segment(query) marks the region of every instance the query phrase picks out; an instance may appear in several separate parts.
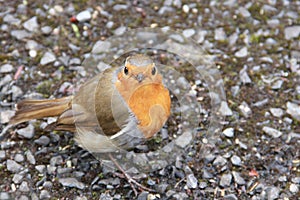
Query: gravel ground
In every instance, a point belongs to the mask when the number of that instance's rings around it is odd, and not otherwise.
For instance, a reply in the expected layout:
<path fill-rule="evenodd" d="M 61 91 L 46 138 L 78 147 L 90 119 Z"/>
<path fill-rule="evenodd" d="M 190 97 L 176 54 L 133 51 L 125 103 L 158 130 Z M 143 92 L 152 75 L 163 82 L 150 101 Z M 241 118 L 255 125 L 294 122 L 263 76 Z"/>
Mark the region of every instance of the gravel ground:
<path fill-rule="evenodd" d="M 86 69 L 82 67 L 82 63 L 93 51 L 98 53 L 106 49 L 99 49 L 99 41 L 104 41 L 112 36 L 121 36 L 126 33 L 126 28 L 159 27 L 180 31 L 187 38 L 191 38 L 213 56 L 223 79 L 227 101 L 219 111 L 222 115 L 226 116 L 222 122 L 223 128 L 217 132 L 217 137 L 214 149 L 205 155 L 199 153 L 202 135 L 190 145 L 184 147 L 186 153 L 176 157 L 176 161 L 154 171 L 135 174 L 141 177 L 140 182 L 157 192 L 139 192 L 138 199 L 297 199 L 300 195 L 300 126 L 300 1 L 277 0 L 259 1 L 204 1 L 190 2 L 181 0 L 147 1 L 102 1 L 98 3 L 91 0 L 70 2 L 64 1 L 8 1 L 0 0 L 0 39 L 2 47 L 0 51 L 0 132 L 6 127 L 9 119 L 14 113 L 14 103 L 24 98 L 38 98 L 59 97 L 69 95 L 88 77 Z M 0 139 L 0 199 L 133 199 L 134 194 L 127 182 L 117 176 L 106 166 L 75 144 L 72 133 L 64 132 L 44 132 L 42 128 L 53 119 L 43 121 L 32 121 L 9 129 L 7 134 Z M 153 139 L 149 144 L 137 147 L 141 151 L 151 151 L 155 144 L 160 145 L 160 141 Z M 194 86 L 197 94 L 206 87 L 193 77 L 190 81 Z M 169 121 L 167 126 L 160 134 L 172 135 L 176 130 Z M 181 79 L 177 79 L 177 85 L 187 84 Z M 209 116 L 211 107 L 204 108 Z M 200 123 L 205 130 L 205 123 Z"/>

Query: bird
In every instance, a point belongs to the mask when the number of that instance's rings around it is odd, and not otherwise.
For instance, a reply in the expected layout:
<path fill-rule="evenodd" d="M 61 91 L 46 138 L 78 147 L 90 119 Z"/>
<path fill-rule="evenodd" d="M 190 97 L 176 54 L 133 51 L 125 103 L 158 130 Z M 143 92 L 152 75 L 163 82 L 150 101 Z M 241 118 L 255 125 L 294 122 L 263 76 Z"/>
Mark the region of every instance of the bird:
<path fill-rule="evenodd" d="M 120 66 L 115 66 L 107 69 L 82 85 L 79 90 L 75 95 L 54 99 L 47 99 L 41 100 L 27 99 L 23 100 L 16 104 L 16 113 L 10 120 L 10 124 L 17 124 L 35 119 L 40 119 L 50 117 L 57 117 L 57 120 L 46 127 L 47 130 L 59 130 L 75 132 L 75 140 L 79 146 L 91 152 L 100 153 L 109 153 L 109 156 L 119 169 L 124 173 L 130 184 L 134 183 L 143 189 L 148 189 L 138 183 L 129 176 L 117 163 L 110 153 L 116 152 L 125 149 L 130 149 L 152 137 L 163 127 L 170 115 L 171 105 L 171 100 L 169 91 L 163 83 L 163 78 L 158 69 L 155 63 L 149 56 L 142 54 L 135 54 L 127 57 L 124 63 Z"/>

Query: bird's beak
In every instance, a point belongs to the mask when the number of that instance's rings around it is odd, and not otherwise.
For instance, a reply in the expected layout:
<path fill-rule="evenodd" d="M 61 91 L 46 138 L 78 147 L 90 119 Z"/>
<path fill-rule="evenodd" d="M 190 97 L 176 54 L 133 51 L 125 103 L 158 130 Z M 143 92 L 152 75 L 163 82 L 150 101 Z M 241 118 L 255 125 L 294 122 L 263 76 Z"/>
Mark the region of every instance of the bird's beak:
<path fill-rule="evenodd" d="M 145 78 L 144 74 L 140 73 L 135 76 L 136 79 L 139 83 L 143 81 Z"/>

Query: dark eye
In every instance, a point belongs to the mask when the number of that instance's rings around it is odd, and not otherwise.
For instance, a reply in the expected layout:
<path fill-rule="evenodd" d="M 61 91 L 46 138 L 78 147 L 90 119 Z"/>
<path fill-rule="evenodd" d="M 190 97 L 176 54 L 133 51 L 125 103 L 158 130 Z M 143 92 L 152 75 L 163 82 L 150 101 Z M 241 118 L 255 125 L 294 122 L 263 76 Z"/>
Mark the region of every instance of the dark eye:
<path fill-rule="evenodd" d="M 124 70 L 124 74 L 127 75 L 128 75 L 128 71 L 129 72 L 127 67 L 125 67 Z"/>
<path fill-rule="evenodd" d="M 156 67 L 153 67 L 151 72 L 153 76 L 154 75 L 156 74 Z"/>

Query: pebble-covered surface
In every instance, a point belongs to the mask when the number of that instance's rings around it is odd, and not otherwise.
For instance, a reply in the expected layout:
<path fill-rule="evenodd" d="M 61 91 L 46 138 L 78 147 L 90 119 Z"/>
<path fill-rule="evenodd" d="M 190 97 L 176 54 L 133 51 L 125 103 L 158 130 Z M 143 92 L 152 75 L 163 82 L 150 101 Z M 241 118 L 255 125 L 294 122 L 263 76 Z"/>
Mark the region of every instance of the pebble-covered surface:
<path fill-rule="evenodd" d="M 216 58 L 216 64 L 221 73 L 224 83 L 227 101 L 222 104 L 220 111 L 226 117 L 213 151 L 206 155 L 199 155 L 197 150 L 202 143 L 196 141 L 186 148 L 186 154 L 177 157 L 175 162 L 157 171 L 146 173 L 139 181 L 157 192 L 140 192 L 137 199 L 224 199 L 228 200 L 241 199 L 298 199 L 300 195 L 300 32 L 300 1 L 279 0 L 257 1 L 218 0 L 189 2 L 182 0 L 146 1 L 75 1 L 71 4 L 67 1 L 0 1 L 0 132 L 4 130 L 10 118 L 14 113 L 13 104 L 22 98 L 38 98 L 59 97 L 71 94 L 76 86 L 78 76 L 83 78 L 87 75 L 81 64 L 89 54 L 105 52 L 109 47 L 105 39 L 113 35 L 122 36 L 127 28 L 150 27 L 165 27 L 182 32 L 183 36 L 194 40 Z M 42 122 L 33 121 L 8 129 L 8 134 L 0 138 L 0 199 L 74 199 L 78 200 L 91 199 L 116 199 L 135 198 L 133 192 L 128 183 L 114 174 L 90 154 L 74 144 L 72 132 L 46 132 L 42 129 L 54 119 Z M 99 70 L 104 68 L 106 63 L 99 63 Z M 140 150 L 147 150 L 147 146 L 140 145 Z M 165 129 L 162 134 L 168 136 Z"/>

